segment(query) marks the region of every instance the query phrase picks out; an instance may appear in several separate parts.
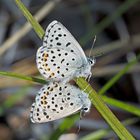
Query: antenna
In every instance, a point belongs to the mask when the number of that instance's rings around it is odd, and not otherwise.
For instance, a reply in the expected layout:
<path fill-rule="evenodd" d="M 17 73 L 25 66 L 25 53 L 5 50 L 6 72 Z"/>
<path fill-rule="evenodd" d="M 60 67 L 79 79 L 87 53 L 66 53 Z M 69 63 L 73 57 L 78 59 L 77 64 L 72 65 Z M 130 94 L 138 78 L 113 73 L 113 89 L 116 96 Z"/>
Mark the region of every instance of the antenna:
<path fill-rule="evenodd" d="M 92 46 L 89 53 L 89 58 L 90 58 L 92 50 L 95 44 L 96 39 L 96 35 L 95 34 L 93 41 Z"/>

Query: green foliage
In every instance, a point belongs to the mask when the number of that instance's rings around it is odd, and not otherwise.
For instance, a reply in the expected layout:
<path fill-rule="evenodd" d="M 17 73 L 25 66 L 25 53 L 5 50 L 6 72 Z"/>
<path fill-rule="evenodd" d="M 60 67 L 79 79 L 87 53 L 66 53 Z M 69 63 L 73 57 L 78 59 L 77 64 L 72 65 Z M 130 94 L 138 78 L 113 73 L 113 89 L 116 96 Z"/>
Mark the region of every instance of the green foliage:
<path fill-rule="evenodd" d="M 123 1 L 125 2 L 119 6 L 118 9 L 117 9 L 110 15 L 105 17 L 102 21 L 92 28 L 88 34 L 86 34 L 83 38 L 82 37 L 80 41 L 82 45 L 84 45 L 90 40 L 94 37 L 92 36 L 98 35 L 100 33 L 114 21 L 122 15 L 130 8 L 138 2 L 140 0 L 125 0 L 127 1 Z"/>
<path fill-rule="evenodd" d="M 102 99 L 107 103 L 110 105 L 114 106 L 121 109 L 133 114 L 139 116 L 140 118 L 140 108 L 134 105 L 131 105 L 131 104 L 120 101 L 106 96 L 102 96 Z"/>
<path fill-rule="evenodd" d="M 111 132 L 113 131 L 109 128 L 106 129 L 101 129 L 87 135 L 81 138 L 80 140 L 99 140 L 104 138 Z M 137 118 L 130 118 L 132 119 L 128 119 L 124 121 L 123 120 L 123 124 L 126 126 L 131 125 L 139 121 L 139 119 Z"/>
<path fill-rule="evenodd" d="M 122 70 L 111 79 L 108 81 L 98 93 L 101 95 L 105 94 L 106 91 L 111 87 L 125 74 L 133 65 L 137 63 L 140 58 L 140 55 L 138 55 L 137 58 L 134 59 L 129 62 Z"/>
<path fill-rule="evenodd" d="M 75 122 L 79 119 L 79 114 L 75 114 L 77 115 L 73 115 L 64 119 L 64 120 L 52 134 L 53 135 L 51 135 L 49 140 L 55 140 L 59 138 L 59 136 L 71 128 Z"/>
<path fill-rule="evenodd" d="M 82 90 L 84 90 L 89 94 L 89 98 L 96 108 L 107 122 L 118 136 L 118 137 L 123 140 L 130 139 L 128 140 L 133 140 L 135 139 L 127 130 L 119 121 L 115 116 L 105 104 L 101 96 L 97 94 L 95 90 L 86 82 L 84 78 L 78 78 L 75 80 L 76 82 Z M 121 15 L 129 8 L 137 2 L 139 0 L 133 0 L 135 1 L 129 0 L 127 0 L 123 5 L 119 7 L 118 11 L 111 16 L 109 17 L 98 25 L 98 32 L 100 32 L 106 27 L 113 21 Z M 44 34 L 44 31 L 37 21 L 35 20 L 27 9 L 20 0 L 15 0 L 16 3 L 27 19 L 31 24 L 38 36 L 42 39 Z M 77 119 L 77 117 L 73 118 L 75 119 L 70 119 L 66 118 L 62 124 L 59 127 L 52 137 L 57 137 L 66 130 L 70 128 Z M 0 72 L 1 75 L 9 76 L 26 80 L 42 83 L 42 84 L 46 83 L 44 80 L 36 78 L 24 76 L 12 73 L 6 72 Z M 102 94 L 114 84 L 122 75 L 126 73 L 126 72 L 130 67 L 136 63 L 137 62 L 135 62 L 127 67 L 124 71 L 122 70 L 120 74 L 118 74 L 117 78 L 113 78 L 116 80 L 113 80 L 104 88 L 100 91 Z M 97 30 L 95 33 L 97 34 Z M 94 34 L 90 35 L 93 36 L 93 35 Z"/>
<path fill-rule="evenodd" d="M 32 15 L 27 9 L 24 5 L 20 0 L 17 0 L 15 1 L 18 6 L 21 10 L 24 16 L 29 18 L 26 19 L 31 23 L 31 24 L 37 35 L 42 39 L 43 35 L 44 35 L 44 31 L 42 27 L 40 26 L 38 22 L 31 22 L 35 20 L 34 19 Z"/>
<path fill-rule="evenodd" d="M 4 110 L 10 108 L 15 105 L 17 101 L 19 101 L 23 99 L 24 96 L 25 98 L 25 94 L 26 96 L 28 89 L 29 91 L 29 87 L 24 87 L 22 88 L 15 93 L 14 93 L 7 98 L 9 99 L 6 99 L 3 103 L 2 105 L 1 103 L 0 110 L 0 117 L 4 112 Z"/>
<path fill-rule="evenodd" d="M 42 84 L 46 84 L 46 81 L 45 80 L 33 77 L 31 77 L 19 74 L 11 72 L 0 71 L 0 75 L 11 77 L 17 78 L 29 81 L 34 82 L 41 83 Z"/>

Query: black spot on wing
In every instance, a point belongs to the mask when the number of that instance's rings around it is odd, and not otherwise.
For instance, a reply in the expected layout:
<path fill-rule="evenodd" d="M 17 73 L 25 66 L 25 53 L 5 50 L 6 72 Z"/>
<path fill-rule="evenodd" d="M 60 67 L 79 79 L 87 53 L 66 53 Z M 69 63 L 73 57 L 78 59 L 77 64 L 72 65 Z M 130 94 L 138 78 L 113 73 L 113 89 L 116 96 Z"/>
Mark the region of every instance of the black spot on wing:
<path fill-rule="evenodd" d="M 58 40 L 60 38 L 56 37 L 55 40 Z"/>
<path fill-rule="evenodd" d="M 61 63 L 63 63 L 65 59 L 63 59 L 62 58 Z"/>
<path fill-rule="evenodd" d="M 63 107 L 60 107 L 60 110 L 63 110 Z"/>
<path fill-rule="evenodd" d="M 57 42 L 56 45 L 61 46 L 61 43 L 59 42 Z"/>
<path fill-rule="evenodd" d="M 67 48 L 71 43 L 69 41 L 66 45 Z"/>
<path fill-rule="evenodd" d="M 62 37 L 62 34 L 58 34 L 59 37 Z"/>
<path fill-rule="evenodd" d="M 73 103 L 70 103 L 71 106 L 73 106 Z"/>

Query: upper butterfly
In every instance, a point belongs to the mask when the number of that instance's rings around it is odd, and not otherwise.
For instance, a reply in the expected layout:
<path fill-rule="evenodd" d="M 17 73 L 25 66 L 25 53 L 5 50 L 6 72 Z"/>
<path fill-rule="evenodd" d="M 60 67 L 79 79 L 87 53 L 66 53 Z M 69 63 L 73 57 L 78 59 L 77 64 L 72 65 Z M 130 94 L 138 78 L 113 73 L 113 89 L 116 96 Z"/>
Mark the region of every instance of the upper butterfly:
<path fill-rule="evenodd" d="M 57 21 L 52 21 L 48 26 L 46 30 L 45 35 L 43 41 L 43 46 L 42 46 L 38 49 L 36 58 L 37 64 L 37 66 L 40 72 L 45 78 L 45 80 L 62 82 L 63 81 L 67 82 L 73 78 L 76 77 L 86 77 L 91 76 L 91 66 L 93 66 L 95 62 L 95 61 L 91 59 L 86 57 L 84 52 L 79 44 L 71 34 L 61 23 Z"/>

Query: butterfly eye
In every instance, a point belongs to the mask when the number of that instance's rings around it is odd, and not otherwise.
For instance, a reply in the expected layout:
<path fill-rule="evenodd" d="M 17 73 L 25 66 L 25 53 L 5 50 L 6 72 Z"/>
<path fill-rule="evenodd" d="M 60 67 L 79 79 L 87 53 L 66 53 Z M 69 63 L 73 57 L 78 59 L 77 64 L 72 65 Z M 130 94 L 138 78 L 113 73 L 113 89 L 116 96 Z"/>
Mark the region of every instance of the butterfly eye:
<path fill-rule="evenodd" d="M 89 58 L 88 59 L 89 64 L 93 64 L 92 60 Z"/>
<path fill-rule="evenodd" d="M 89 109 L 88 108 L 84 108 L 85 111 Z"/>
<path fill-rule="evenodd" d="M 90 59 L 92 58 L 87 58 L 88 60 L 88 62 L 91 66 L 95 64 L 95 59 L 94 58 Z"/>
<path fill-rule="evenodd" d="M 89 108 L 85 107 L 84 109 L 83 107 L 83 112 L 88 112 L 89 110 Z"/>
<path fill-rule="evenodd" d="M 90 61 L 90 65 L 91 64 L 94 62 Z"/>

